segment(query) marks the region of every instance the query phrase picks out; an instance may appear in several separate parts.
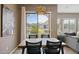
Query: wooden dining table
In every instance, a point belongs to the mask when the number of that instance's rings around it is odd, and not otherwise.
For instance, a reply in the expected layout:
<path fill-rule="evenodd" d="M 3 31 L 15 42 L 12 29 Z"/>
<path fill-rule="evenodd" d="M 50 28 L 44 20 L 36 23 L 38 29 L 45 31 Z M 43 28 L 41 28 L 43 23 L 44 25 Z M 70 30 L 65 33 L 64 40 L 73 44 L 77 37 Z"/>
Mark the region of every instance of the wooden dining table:
<path fill-rule="evenodd" d="M 26 41 L 34 43 L 37 42 L 42 41 L 42 47 L 45 47 L 47 42 L 48 41 L 55 42 L 59 42 L 59 40 L 55 38 L 31 38 L 29 39 L 28 37 L 27 39 L 22 41 L 19 45 L 18 48 L 22 48 L 22 54 L 24 54 L 24 51 L 26 47 Z M 62 46 L 64 47 L 66 44 L 62 42 Z M 62 51 L 61 49 L 62 53 L 63 55 L 64 53 L 64 51 L 62 47 Z"/>

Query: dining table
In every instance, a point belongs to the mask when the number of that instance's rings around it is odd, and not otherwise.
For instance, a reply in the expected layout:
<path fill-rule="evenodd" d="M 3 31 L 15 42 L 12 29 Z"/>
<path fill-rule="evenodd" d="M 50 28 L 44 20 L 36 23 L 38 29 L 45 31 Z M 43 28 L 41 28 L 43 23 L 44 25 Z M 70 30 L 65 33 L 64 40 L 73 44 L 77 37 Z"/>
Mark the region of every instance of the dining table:
<path fill-rule="evenodd" d="M 42 41 L 42 47 L 45 47 L 48 40 L 49 41 L 53 42 L 57 42 L 61 41 L 56 38 L 29 38 L 31 39 L 27 38 L 21 42 L 18 47 L 18 48 L 22 48 L 22 54 L 24 54 L 24 51 L 26 47 L 26 41 L 33 43 L 37 42 Z M 63 55 L 64 53 L 63 47 L 66 45 L 63 41 L 62 44 L 62 48 L 61 51 Z"/>

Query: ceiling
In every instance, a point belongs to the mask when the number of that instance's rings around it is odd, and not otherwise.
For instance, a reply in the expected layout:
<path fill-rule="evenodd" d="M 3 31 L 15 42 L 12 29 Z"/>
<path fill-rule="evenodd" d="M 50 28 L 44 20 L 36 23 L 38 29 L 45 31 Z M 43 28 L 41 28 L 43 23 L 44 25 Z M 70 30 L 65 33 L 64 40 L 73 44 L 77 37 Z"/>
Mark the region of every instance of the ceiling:
<path fill-rule="evenodd" d="M 79 4 L 57 4 L 57 12 L 60 13 L 79 13 Z M 27 4 L 21 4 L 21 6 L 25 6 L 29 4 Z M 50 4 L 42 4 L 45 5 L 50 5 Z M 55 5 L 56 4 L 52 4 L 51 5 Z M 33 5 L 35 5 L 34 3 Z M 39 5 L 38 3 L 37 5 Z M 42 5 L 41 3 L 40 5 Z"/>
<path fill-rule="evenodd" d="M 79 13 L 79 4 L 58 4 L 57 12 L 58 11 L 60 13 Z"/>

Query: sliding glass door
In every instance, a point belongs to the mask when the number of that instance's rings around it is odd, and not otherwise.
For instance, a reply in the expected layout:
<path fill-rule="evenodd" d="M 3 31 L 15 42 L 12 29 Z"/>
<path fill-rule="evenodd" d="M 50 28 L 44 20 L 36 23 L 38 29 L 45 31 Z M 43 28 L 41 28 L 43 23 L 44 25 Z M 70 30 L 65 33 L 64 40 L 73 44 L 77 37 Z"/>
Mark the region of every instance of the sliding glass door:
<path fill-rule="evenodd" d="M 33 34 L 38 35 L 39 39 L 40 38 L 42 34 L 49 34 L 50 30 L 49 32 L 49 14 L 39 15 L 36 13 L 28 13 L 26 14 L 27 16 L 26 15 L 27 19 L 25 20 L 27 20 L 26 24 L 26 28 L 27 32 L 26 30 L 27 34 L 27 39 L 28 37 L 28 36 Z"/>

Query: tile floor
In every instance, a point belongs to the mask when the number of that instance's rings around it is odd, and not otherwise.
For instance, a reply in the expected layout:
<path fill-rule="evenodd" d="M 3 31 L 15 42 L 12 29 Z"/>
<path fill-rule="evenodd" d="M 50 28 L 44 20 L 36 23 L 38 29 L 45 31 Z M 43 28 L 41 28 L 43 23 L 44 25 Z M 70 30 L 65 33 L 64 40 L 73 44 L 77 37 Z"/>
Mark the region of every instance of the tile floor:
<path fill-rule="evenodd" d="M 77 54 L 77 52 L 76 52 L 72 49 L 66 46 L 64 48 L 64 54 Z M 12 53 L 14 54 L 21 54 L 22 50 L 19 48 L 14 52 Z M 26 51 L 25 50 L 25 52 L 26 52 Z"/>

